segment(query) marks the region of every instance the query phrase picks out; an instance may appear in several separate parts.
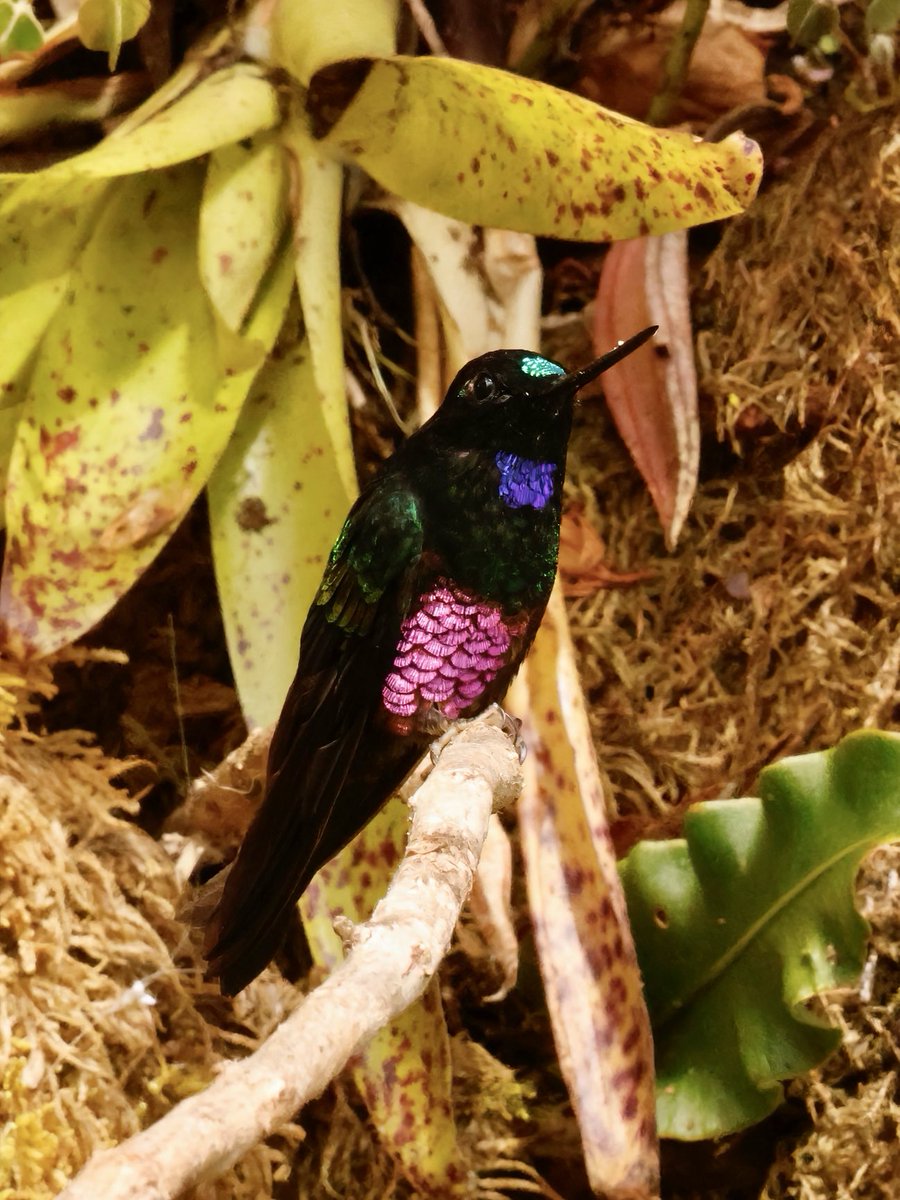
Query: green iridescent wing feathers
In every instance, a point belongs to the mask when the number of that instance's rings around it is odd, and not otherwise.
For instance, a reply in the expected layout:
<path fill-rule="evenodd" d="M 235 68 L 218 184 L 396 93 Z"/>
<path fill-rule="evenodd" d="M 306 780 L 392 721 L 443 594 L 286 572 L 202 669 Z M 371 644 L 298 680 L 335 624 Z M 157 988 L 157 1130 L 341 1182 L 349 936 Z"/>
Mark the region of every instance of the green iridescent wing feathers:
<path fill-rule="evenodd" d="M 315 605 L 324 610 L 327 621 L 348 633 L 365 635 L 372 626 L 378 602 L 391 582 L 422 553 L 423 531 L 418 506 L 412 493 L 399 481 L 382 480 L 378 487 L 363 495 L 349 515 L 332 551 L 323 579 L 315 599 Z"/>

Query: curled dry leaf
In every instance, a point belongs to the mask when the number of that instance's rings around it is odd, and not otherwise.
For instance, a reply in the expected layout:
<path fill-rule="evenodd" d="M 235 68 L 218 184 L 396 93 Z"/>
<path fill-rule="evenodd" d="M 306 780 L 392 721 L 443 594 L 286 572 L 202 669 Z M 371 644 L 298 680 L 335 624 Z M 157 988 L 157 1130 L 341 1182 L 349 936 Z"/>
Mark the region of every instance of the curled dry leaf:
<path fill-rule="evenodd" d="M 604 393 L 616 425 L 648 487 L 670 547 L 675 544 L 693 498 L 699 465 L 700 436 L 688 286 L 686 233 L 678 231 L 655 238 L 636 239 L 611 245 L 602 269 L 595 310 L 594 343 L 600 352 L 648 324 L 660 326 L 656 337 L 603 376 Z"/>
<path fill-rule="evenodd" d="M 636 1200 L 657 1195 L 659 1168 L 654 1116 L 655 1107 L 652 1044 L 637 962 L 605 815 L 601 785 L 560 589 L 556 588 L 526 666 L 524 683 L 530 708 L 524 731 L 530 752 L 525 763 L 525 786 L 519 806 L 521 836 L 536 943 L 561 1067 L 579 1123 L 589 1178 L 594 1190 L 612 1200 Z"/>
<path fill-rule="evenodd" d="M 623 586 L 651 578 L 654 572 L 647 570 L 617 572 L 605 564 L 606 549 L 602 540 L 581 509 L 572 507 L 563 514 L 561 526 L 558 563 L 564 595 L 573 597 L 591 595 L 600 588 Z"/>

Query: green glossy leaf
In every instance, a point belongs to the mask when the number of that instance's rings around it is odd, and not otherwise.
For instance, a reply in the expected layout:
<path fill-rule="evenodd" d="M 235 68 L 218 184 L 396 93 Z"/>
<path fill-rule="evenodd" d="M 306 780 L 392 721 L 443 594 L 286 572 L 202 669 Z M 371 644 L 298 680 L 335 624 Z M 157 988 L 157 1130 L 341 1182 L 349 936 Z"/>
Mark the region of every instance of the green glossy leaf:
<path fill-rule="evenodd" d="M 261 281 L 272 260 L 285 227 L 286 174 L 284 153 L 280 145 L 269 136 L 222 146 L 210 155 L 200 213 L 199 255 L 201 276 L 208 295 L 225 323 L 233 330 L 239 330 L 252 304 Z"/>
<path fill-rule="evenodd" d="M 280 327 L 291 284 L 288 262 L 271 279 L 242 339 L 217 324 L 200 282 L 197 264 L 197 209 L 202 181 L 202 165 L 191 164 L 160 174 L 138 175 L 116 183 L 67 282 L 66 301 L 53 315 L 37 355 L 11 461 L 7 499 L 8 545 L 0 598 L 0 618 L 14 653 L 47 653 L 75 639 L 102 616 L 150 563 L 206 481 L 230 435 L 251 381 Z"/>
<path fill-rule="evenodd" d="M 4 56 L 17 53 L 30 53 L 40 48 L 44 42 L 44 30 L 34 15 L 32 7 L 28 0 L 0 0 L 0 55 Z"/>
<path fill-rule="evenodd" d="M 655 1035 L 660 1134 L 685 1139 L 713 1137 L 749 1125 L 770 1113 L 782 1099 L 781 1081 L 816 1066 L 839 1043 L 839 1035 L 804 1008 L 804 1002 L 823 989 L 854 983 L 862 966 L 867 926 L 853 905 L 853 883 L 863 855 L 878 844 L 900 837 L 900 735 L 863 731 L 845 738 L 834 750 L 792 758 L 766 769 L 760 776 L 760 797 L 698 804 L 686 816 L 684 840 L 640 843 L 620 865 Z"/>
<path fill-rule="evenodd" d="M 308 103 L 313 128 L 327 150 L 361 166 L 383 186 L 401 196 L 466 222 L 565 238 L 605 241 L 692 226 L 739 213 L 755 196 L 762 165 L 758 146 L 738 133 L 718 143 L 703 143 L 687 133 L 659 130 L 606 110 L 584 99 L 530 79 L 451 58 L 397 56 L 356 60 L 324 68 L 311 81 Z"/>
<path fill-rule="evenodd" d="M 163 168 L 184 162 L 276 126 L 281 118 L 277 91 L 257 67 L 247 64 L 236 64 L 211 75 L 136 127 L 132 121 L 116 130 L 92 149 L 58 164 L 43 173 L 45 178 L 108 178 Z"/>
<path fill-rule="evenodd" d="M 422 998 L 376 1035 L 354 1064 L 354 1075 L 383 1143 L 394 1156 L 407 1179 L 423 1194 L 449 1198 L 469 1194 L 467 1174 L 461 1157 L 453 1113 L 449 1038 L 441 1002 L 439 980 L 435 978 Z M 334 918 L 341 914 L 356 924 L 366 919 L 384 894 L 403 852 L 408 824 L 408 807 L 394 798 L 354 840 L 319 873 L 299 904 L 315 960 L 332 970 L 343 958 L 341 943 L 334 929 Z"/>
<path fill-rule="evenodd" d="M 208 490 L 214 560 L 231 661 L 243 710 L 250 727 L 275 721 L 295 670 L 299 635 L 333 543 L 352 499 L 341 480 L 313 378 L 308 344 L 281 347 L 262 368 L 251 389 L 237 430 L 210 480 Z"/>
<path fill-rule="evenodd" d="M 123 42 L 134 37 L 145 24 L 150 14 L 150 0 L 82 0 L 78 10 L 78 35 L 81 41 L 88 49 L 108 52 L 109 69 L 114 71 Z"/>
<path fill-rule="evenodd" d="M 302 312 L 311 353 L 314 379 L 332 444 L 334 464 L 349 494 L 356 495 L 357 483 L 346 396 L 340 269 L 340 227 L 343 198 L 343 168 L 315 145 L 303 121 L 292 116 L 286 123 L 284 131 L 285 144 L 294 157 L 299 185 L 299 209 L 295 218 L 295 265 Z"/>

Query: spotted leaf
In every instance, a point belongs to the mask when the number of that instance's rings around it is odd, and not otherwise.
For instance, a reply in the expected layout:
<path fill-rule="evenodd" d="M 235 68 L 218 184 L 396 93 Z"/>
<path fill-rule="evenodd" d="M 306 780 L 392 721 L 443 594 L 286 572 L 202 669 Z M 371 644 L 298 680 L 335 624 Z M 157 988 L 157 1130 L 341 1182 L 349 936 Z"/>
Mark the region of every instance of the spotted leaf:
<path fill-rule="evenodd" d="M 277 126 L 281 116 L 277 92 L 259 69 L 251 64 L 240 63 L 211 74 L 193 87 L 189 86 L 192 77 L 189 69 L 170 81 L 174 90 L 188 87 L 161 109 L 158 93 L 92 149 L 57 164 L 40 175 L 43 179 L 108 178 L 176 165 Z"/>
<path fill-rule="evenodd" d="M 656 1196 L 658 1161 L 655 1130 L 652 1046 L 636 958 L 605 815 L 600 781 L 562 599 L 557 586 L 525 669 L 528 711 L 525 730 L 530 753 L 525 764 L 526 785 L 519 803 L 520 829 L 536 943 L 562 1072 L 578 1119 L 589 1177 L 595 1190 L 612 1198 Z"/>
<path fill-rule="evenodd" d="M 265 272 L 273 260 L 286 225 L 286 175 L 283 149 L 273 138 L 264 136 L 256 139 L 248 139 L 217 149 L 210 154 L 200 212 L 199 260 L 201 276 L 208 295 L 228 328 L 238 331 L 250 309 Z"/>
<path fill-rule="evenodd" d="M 487 67 L 450 58 L 397 56 L 339 62 L 318 72 L 311 81 L 308 102 L 313 128 L 325 149 L 363 167 L 377 181 L 400 196 L 467 222 L 571 239 L 605 241 L 692 226 L 738 213 L 753 199 L 761 173 L 761 156 L 757 145 L 737 133 L 719 143 L 705 143 L 686 133 L 655 129 L 547 85 Z"/>
<path fill-rule="evenodd" d="M 47 653 L 73 640 L 102 617 L 152 560 L 205 483 L 232 430 L 250 384 L 280 326 L 291 282 L 288 262 L 272 275 L 244 337 L 237 338 L 216 322 L 198 278 L 196 212 L 202 181 L 201 164 L 189 164 L 166 173 L 135 176 L 116 182 L 67 283 L 67 303 L 54 313 L 36 357 L 11 461 L 7 500 L 8 542 L 0 599 L 0 617 L 9 647 L 15 653 Z"/>
<path fill-rule="evenodd" d="M 336 451 L 329 436 L 313 379 L 308 343 L 284 346 L 265 364 L 253 384 L 237 430 L 209 483 L 208 489 L 215 568 L 231 658 L 244 713 L 250 725 L 265 725 L 275 720 L 295 670 L 298 635 L 323 573 L 328 555 L 351 499 L 335 466 Z"/>

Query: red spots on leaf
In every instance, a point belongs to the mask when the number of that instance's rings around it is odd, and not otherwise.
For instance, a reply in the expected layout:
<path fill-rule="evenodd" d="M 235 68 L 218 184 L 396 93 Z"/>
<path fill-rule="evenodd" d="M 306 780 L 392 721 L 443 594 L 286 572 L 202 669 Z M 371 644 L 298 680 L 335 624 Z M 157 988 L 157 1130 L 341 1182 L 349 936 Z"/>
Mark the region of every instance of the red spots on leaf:
<path fill-rule="evenodd" d="M 70 568 L 77 568 L 83 566 L 85 562 L 84 555 L 80 548 L 75 547 L 70 550 L 64 550 L 60 548 L 54 548 L 51 552 L 51 561 L 58 562 Z"/>
<path fill-rule="evenodd" d="M 233 266 L 233 255 L 225 253 L 219 253 L 218 258 L 219 268 L 222 275 L 229 275 Z"/>
<path fill-rule="evenodd" d="M 151 252 L 151 261 L 155 266 L 168 257 L 169 251 L 167 247 L 162 246 L 158 246 Z"/>
<path fill-rule="evenodd" d="M 559 162 L 559 156 L 553 151 L 549 149 L 545 149 L 545 156 L 547 161 L 551 168 L 556 167 Z"/>
<path fill-rule="evenodd" d="M 73 387 L 68 386 L 57 389 L 57 397 L 65 403 L 71 403 L 76 399 L 77 393 Z"/>
<path fill-rule="evenodd" d="M 41 426 L 39 437 L 40 443 L 40 451 L 48 465 L 60 454 L 78 444 L 80 437 L 80 425 L 52 435 L 45 426 Z"/>
<path fill-rule="evenodd" d="M 713 197 L 710 191 L 703 182 L 699 181 L 695 184 L 694 191 L 695 196 L 704 203 L 710 206 L 714 203 Z"/>
<path fill-rule="evenodd" d="M 564 868 L 564 877 L 567 890 L 571 898 L 577 897 L 583 890 L 586 884 L 592 883 L 592 874 L 579 865 L 565 863 Z"/>

